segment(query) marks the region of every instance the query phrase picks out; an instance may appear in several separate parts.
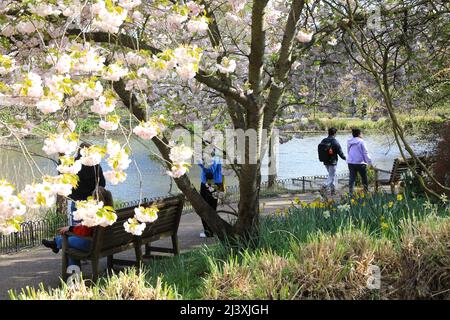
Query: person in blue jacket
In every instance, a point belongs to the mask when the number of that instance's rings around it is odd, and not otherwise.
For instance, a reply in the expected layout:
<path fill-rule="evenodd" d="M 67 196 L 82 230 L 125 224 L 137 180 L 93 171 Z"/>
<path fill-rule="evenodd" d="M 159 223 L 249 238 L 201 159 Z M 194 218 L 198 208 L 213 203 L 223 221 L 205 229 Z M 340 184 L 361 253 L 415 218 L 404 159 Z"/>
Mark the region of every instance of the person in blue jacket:
<path fill-rule="evenodd" d="M 220 158 L 216 156 L 214 152 L 212 152 L 210 162 L 209 160 L 210 165 L 206 166 L 200 163 L 199 165 L 201 169 L 201 179 L 200 194 L 211 207 L 215 210 L 217 209 L 218 199 L 218 192 L 223 192 L 223 187 L 222 164 Z M 213 232 L 202 218 L 203 229 L 204 227 L 204 232 L 200 233 L 200 237 L 204 238 L 209 237 L 213 237 Z"/>

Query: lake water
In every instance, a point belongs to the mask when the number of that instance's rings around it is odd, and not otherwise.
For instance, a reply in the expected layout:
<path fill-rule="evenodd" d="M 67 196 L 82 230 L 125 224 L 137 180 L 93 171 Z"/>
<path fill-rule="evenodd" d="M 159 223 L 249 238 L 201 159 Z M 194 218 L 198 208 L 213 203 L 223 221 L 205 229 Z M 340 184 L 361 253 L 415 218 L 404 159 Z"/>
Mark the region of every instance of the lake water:
<path fill-rule="evenodd" d="M 107 185 L 108 189 L 112 192 L 115 198 L 125 201 L 138 199 L 140 194 L 144 197 L 165 196 L 170 190 L 170 178 L 165 174 L 165 170 L 157 161 L 150 159 L 151 150 L 155 153 L 156 149 L 150 141 L 144 143 L 134 138 L 131 142 L 132 154 L 132 163 L 127 171 L 128 177 L 125 183 L 115 186 Z M 280 179 L 327 174 L 324 166 L 318 161 L 317 146 L 323 137 L 322 135 L 307 135 L 301 138 L 295 138 L 279 146 L 279 168 L 278 175 Z M 25 184 L 33 181 L 33 176 L 39 182 L 40 171 L 30 168 L 30 164 L 21 153 L 2 149 L 0 153 L 0 179 L 5 179 L 17 185 L 20 190 Z M 365 135 L 366 143 L 375 165 L 379 168 L 390 170 L 393 160 L 401 154 L 390 137 L 375 135 Z M 56 173 L 56 165 L 50 160 L 39 157 L 33 157 L 33 161 L 41 168 L 42 173 Z M 33 139 L 25 142 L 30 151 L 40 154 L 44 154 L 41 149 L 43 144 Z M 196 165 L 190 169 L 189 175 L 195 185 L 199 185 L 199 169 Z M 337 138 L 346 154 L 346 141 L 350 135 L 340 133 Z M 339 160 L 337 169 L 337 173 L 345 173 L 347 169 L 345 161 Z M 421 144 L 411 141 L 417 152 L 425 151 L 427 147 Z M 226 179 L 227 186 L 236 184 L 236 178 L 231 176 Z M 262 174 L 266 180 L 267 167 L 263 167 Z M 108 167 L 106 163 L 102 162 L 102 167 L 106 171 Z M 172 184 L 172 192 L 176 191 L 176 185 Z M 100 141 L 99 138 L 92 138 L 92 142 Z"/>

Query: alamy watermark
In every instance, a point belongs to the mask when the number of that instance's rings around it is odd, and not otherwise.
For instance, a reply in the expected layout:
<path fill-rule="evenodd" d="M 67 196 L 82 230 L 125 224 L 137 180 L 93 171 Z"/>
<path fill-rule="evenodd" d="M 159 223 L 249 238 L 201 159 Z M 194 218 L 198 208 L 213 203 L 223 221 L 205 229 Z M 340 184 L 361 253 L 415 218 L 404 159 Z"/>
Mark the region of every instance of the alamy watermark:
<path fill-rule="evenodd" d="M 256 164 L 262 162 L 266 157 L 268 166 L 268 174 L 276 174 L 278 167 L 279 137 L 279 129 L 273 129 L 271 133 L 265 129 L 258 130 L 250 129 L 246 130 L 229 128 L 223 130 L 209 129 L 204 131 L 202 121 L 197 121 L 193 123 L 193 130 L 189 130 L 182 128 L 177 128 L 172 132 L 170 140 L 176 143 L 181 143 L 192 148 L 194 152 L 193 163 L 209 162 L 214 157 L 218 158 L 226 165 L 236 164 L 240 165 L 245 164 Z"/>
<path fill-rule="evenodd" d="M 369 265 L 367 271 L 368 278 L 367 279 L 366 285 L 369 290 L 379 290 L 381 287 L 381 271 L 379 267 L 375 265 Z"/>

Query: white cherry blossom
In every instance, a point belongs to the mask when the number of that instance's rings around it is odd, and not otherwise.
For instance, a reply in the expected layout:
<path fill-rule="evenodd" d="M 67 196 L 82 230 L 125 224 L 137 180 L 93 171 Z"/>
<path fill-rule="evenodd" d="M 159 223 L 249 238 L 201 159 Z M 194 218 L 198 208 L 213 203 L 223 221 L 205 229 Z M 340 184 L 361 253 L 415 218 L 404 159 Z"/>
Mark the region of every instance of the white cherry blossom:
<path fill-rule="evenodd" d="M 307 43 L 311 41 L 313 36 L 313 33 L 308 31 L 300 30 L 296 36 L 298 41 L 303 43 Z"/>
<path fill-rule="evenodd" d="M 140 206 L 140 207 L 134 209 L 135 215 L 135 217 L 138 221 L 147 223 L 151 223 L 157 220 L 159 211 L 156 205 L 153 205 L 153 206 L 145 208 Z"/>
<path fill-rule="evenodd" d="M 127 232 L 132 234 L 136 236 L 141 236 L 146 227 L 146 224 L 144 223 L 140 223 L 134 218 L 130 218 L 124 223 L 124 227 Z"/>

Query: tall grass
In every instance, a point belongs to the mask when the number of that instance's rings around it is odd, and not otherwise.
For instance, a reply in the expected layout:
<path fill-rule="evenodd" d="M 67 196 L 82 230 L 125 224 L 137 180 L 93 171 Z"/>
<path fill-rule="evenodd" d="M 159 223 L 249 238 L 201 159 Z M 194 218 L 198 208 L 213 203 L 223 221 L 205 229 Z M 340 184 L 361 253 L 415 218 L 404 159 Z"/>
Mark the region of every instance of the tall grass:
<path fill-rule="evenodd" d="M 72 285 L 62 284 L 61 288 L 45 290 L 42 284 L 38 290 L 28 287 L 24 289 L 19 293 L 10 290 L 10 297 L 14 300 L 173 300 L 179 298 L 176 291 L 162 282 L 160 277 L 156 281 L 156 286 L 149 285 L 144 273 L 138 273 L 135 268 L 131 268 L 118 274 L 114 274 L 93 286 L 89 286 L 85 281 L 75 281 Z"/>
<path fill-rule="evenodd" d="M 305 242 L 291 241 L 289 250 L 280 255 L 269 249 L 247 250 L 239 254 L 230 255 L 226 261 L 211 260 L 210 270 L 204 280 L 203 293 L 202 298 L 211 299 L 450 299 L 450 245 L 450 217 L 428 216 L 421 220 L 410 221 L 405 220 L 398 226 L 402 234 L 401 239 L 391 240 L 385 237 L 374 237 L 368 232 L 348 225 L 335 233 L 320 231 L 309 234 Z M 380 287 L 375 289 L 367 287 L 372 267 L 377 267 L 380 272 Z"/>

